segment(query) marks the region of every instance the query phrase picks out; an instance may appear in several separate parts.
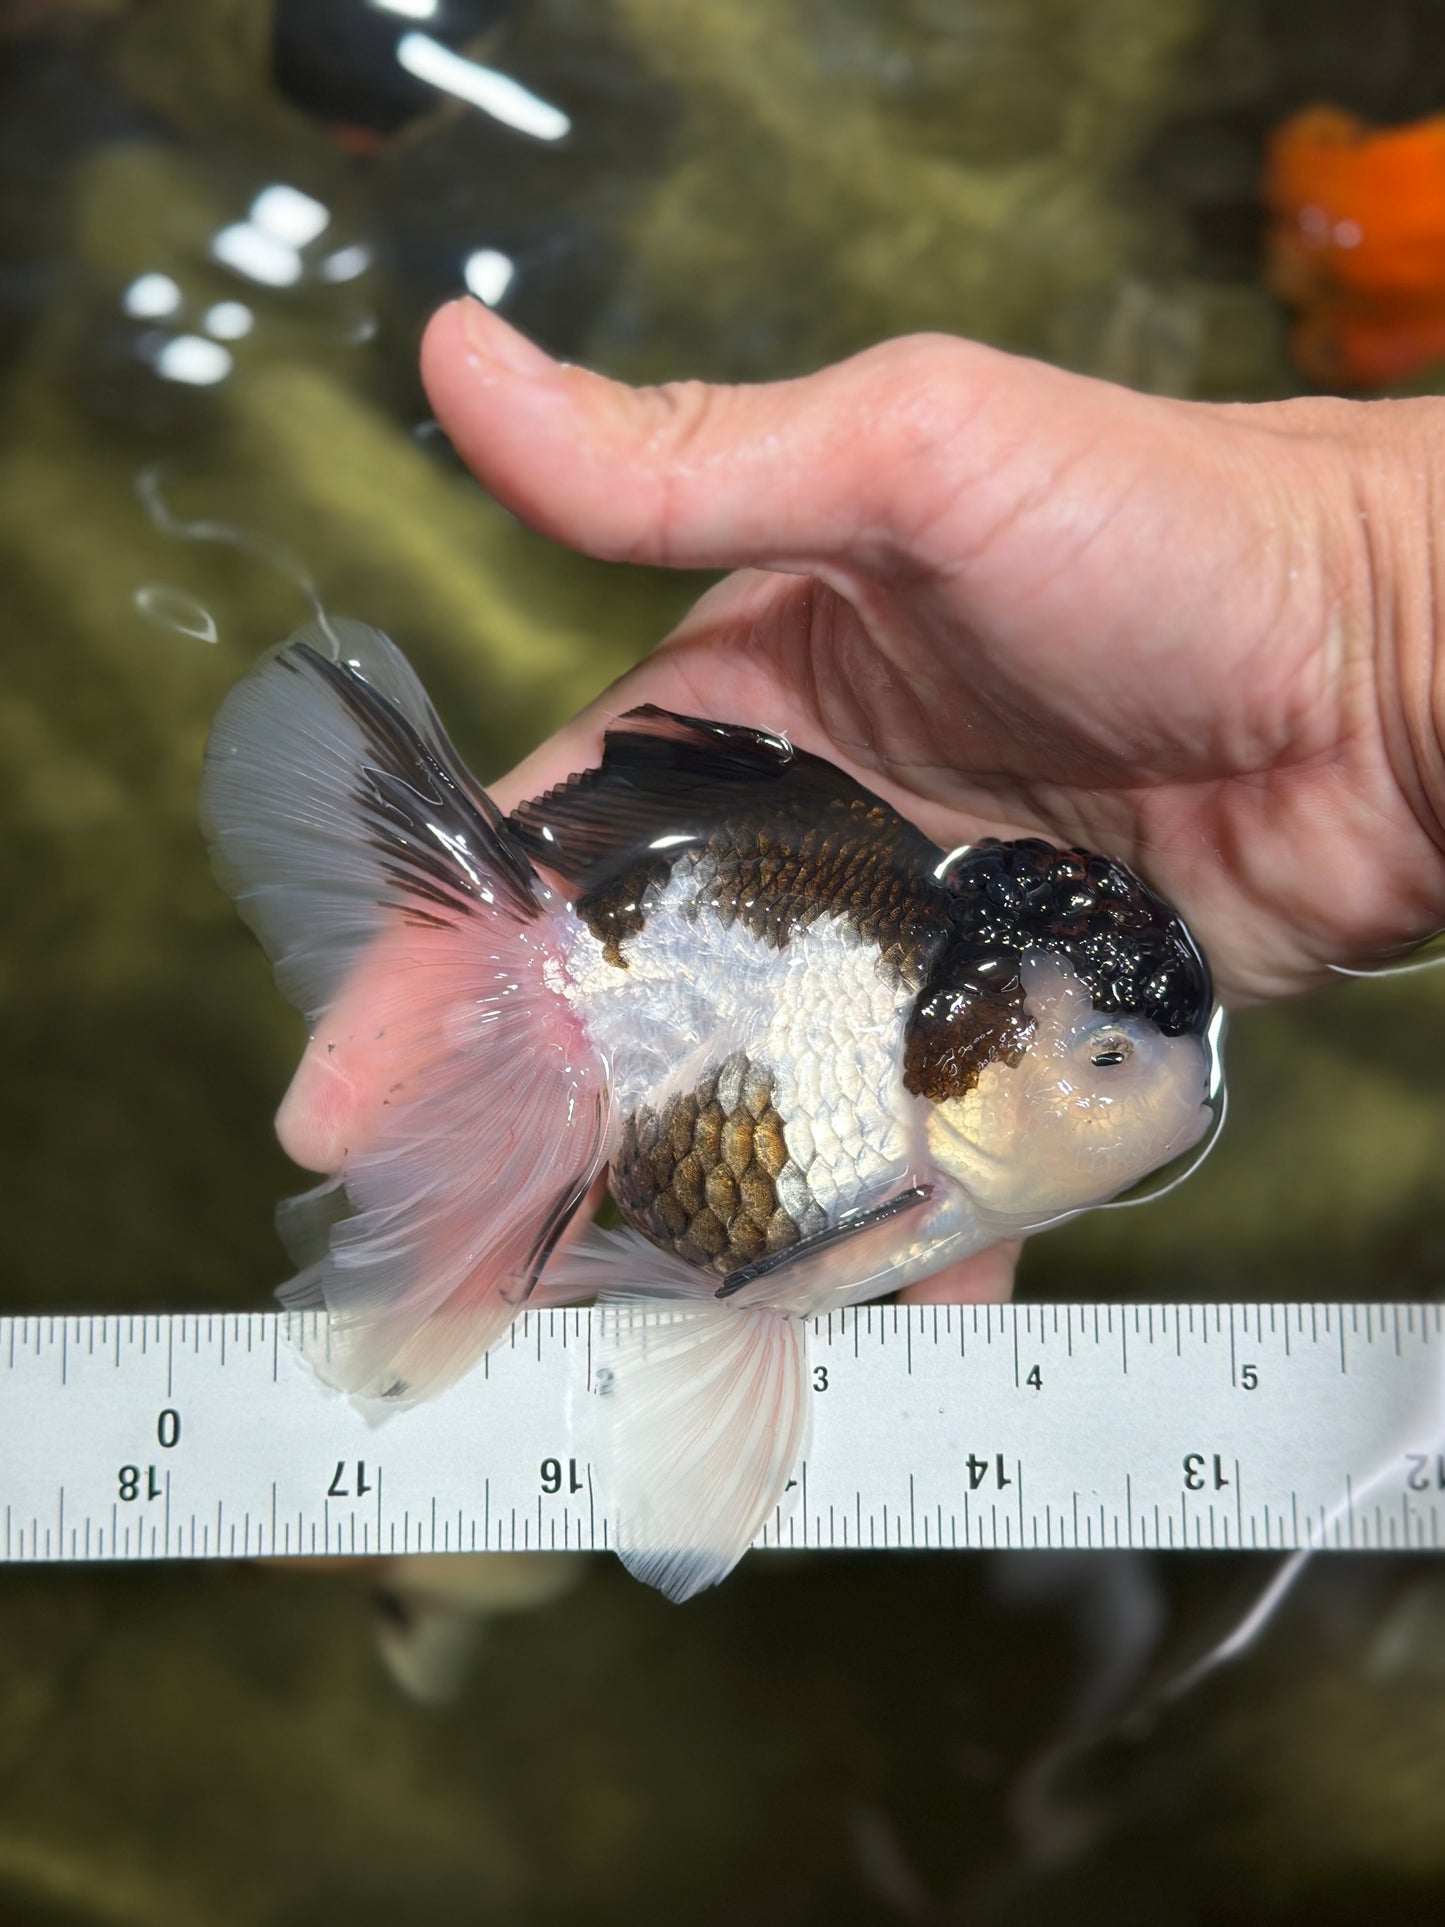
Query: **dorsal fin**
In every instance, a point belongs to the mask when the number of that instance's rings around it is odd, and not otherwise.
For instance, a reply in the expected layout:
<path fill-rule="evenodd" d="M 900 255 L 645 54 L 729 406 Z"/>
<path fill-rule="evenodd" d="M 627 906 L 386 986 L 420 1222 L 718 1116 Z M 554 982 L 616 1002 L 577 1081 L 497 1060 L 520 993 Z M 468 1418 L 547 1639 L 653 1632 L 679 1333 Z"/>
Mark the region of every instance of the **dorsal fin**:
<path fill-rule="evenodd" d="M 515 812 L 507 825 L 534 860 L 561 878 L 611 964 L 628 968 L 623 946 L 643 932 L 653 896 L 666 888 L 678 864 L 697 858 L 695 908 L 708 904 L 725 925 L 738 920 L 764 943 L 783 948 L 795 932 L 822 917 L 846 919 L 904 981 L 920 982 L 947 929 L 947 895 L 935 875 L 943 854 L 921 832 L 837 767 L 763 731 L 677 715 L 651 706 L 630 712 L 606 735 L 601 765 L 577 775 Z"/>
<path fill-rule="evenodd" d="M 776 824 L 779 842 L 786 841 L 783 825 L 794 825 L 799 836 L 855 816 L 866 820 L 872 839 L 891 846 L 898 866 L 929 880 L 943 853 L 926 836 L 838 767 L 764 731 L 675 714 L 649 704 L 626 713 L 606 734 L 601 765 L 577 774 L 514 811 L 509 824 L 529 853 L 582 895 L 591 894 L 622 873 L 656 856 L 666 869 L 689 847 L 704 843 L 723 826 Z"/>

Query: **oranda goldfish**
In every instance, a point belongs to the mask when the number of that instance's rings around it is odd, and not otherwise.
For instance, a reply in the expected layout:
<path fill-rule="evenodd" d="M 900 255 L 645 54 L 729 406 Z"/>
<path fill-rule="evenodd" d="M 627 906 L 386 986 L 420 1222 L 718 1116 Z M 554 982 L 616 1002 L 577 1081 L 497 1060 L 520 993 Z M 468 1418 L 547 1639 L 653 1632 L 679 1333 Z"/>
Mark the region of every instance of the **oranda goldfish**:
<path fill-rule="evenodd" d="M 1291 116 L 1272 133 L 1267 151 L 1263 195 L 1269 215 L 1269 284 L 1297 314 L 1290 340 L 1291 354 L 1304 375 L 1324 386 L 1367 387 L 1396 382 L 1445 358 L 1445 115 L 1437 114 L 1405 126 L 1379 129 L 1336 107 L 1313 106 Z"/>
<path fill-rule="evenodd" d="M 282 1209 L 282 1231 L 300 1268 L 282 1300 L 329 1311 L 334 1380 L 357 1397 L 403 1403 L 435 1393 L 497 1343 L 524 1302 L 666 1303 L 663 1321 L 621 1319 L 596 1470 L 627 1565 L 678 1599 L 728 1572 L 777 1506 L 805 1439 L 807 1316 L 881 1296 L 990 1245 L 1102 1202 L 1197 1142 L 1209 1121 L 1211 974 L 1178 913 L 1119 861 L 1029 838 L 945 852 L 840 769 L 769 732 L 641 708 L 607 731 L 601 762 L 504 817 L 460 763 L 412 670 L 386 637 L 334 619 L 303 631 L 240 684 L 223 705 L 208 749 L 203 812 L 218 871 L 314 1029 L 369 946 L 390 946 L 374 1041 L 387 1095 L 373 1138 L 346 1156 L 340 1175 Z M 626 1231 L 563 1236 L 604 1167 Z"/>

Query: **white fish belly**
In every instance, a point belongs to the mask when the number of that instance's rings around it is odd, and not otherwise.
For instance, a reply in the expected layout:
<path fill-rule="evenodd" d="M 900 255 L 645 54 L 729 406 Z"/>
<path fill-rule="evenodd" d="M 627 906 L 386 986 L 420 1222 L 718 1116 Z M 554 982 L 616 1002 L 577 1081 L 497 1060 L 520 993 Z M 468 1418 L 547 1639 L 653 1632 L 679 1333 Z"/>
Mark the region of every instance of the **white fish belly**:
<path fill-rule="evenodd" d="M 879 952 L 844 918 L 824 918 L 794 931 L 784 948 L 774 948 L 736 921 L 725 925 L 711 905 L 696 906 L 696 871 L 680 864 L 665 888 L 647 901 L 645 928 L 621 946 L 627 969 L 608 963 L 601 944 L 579 919 L 569 926 L 564 988 L 609 1064 L 618 1113 L 624 1117 L 644 1106 L 660 1113 L 672 1097 L 693 1090 L 707 1073 L 723 1069 L 722 1090 L 729 1076 L 765 1075 L 786 1135 L 789 1165 L 779 1177 L 780 1193 L 801 1179 L 825 1223 L 888 1187 L 907 1170 L 916 1152 L 917 1102 L 902 1084 L 903 1036 L 912 993 L 881 970 Z"/>

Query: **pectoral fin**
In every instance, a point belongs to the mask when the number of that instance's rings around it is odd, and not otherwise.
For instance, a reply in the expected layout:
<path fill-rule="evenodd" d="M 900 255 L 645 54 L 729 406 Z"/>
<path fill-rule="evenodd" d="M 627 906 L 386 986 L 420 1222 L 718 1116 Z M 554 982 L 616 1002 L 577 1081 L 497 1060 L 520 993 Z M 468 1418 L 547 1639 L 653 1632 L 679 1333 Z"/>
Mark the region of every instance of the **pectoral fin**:
<path fill-rule="evenodd" d="M 932 1197 L 932 1185 L 919 1184 L 873 1208 L 845 1213 L 836 1223 L 788 1248 L 753 1262 L 729 1274 L 714 1295 L 719 1299 L 727 1299 L 759 1280 L 791 1269 L 804 1267 L 817 1255 L 839 1245 L 926 1203 Z"/>

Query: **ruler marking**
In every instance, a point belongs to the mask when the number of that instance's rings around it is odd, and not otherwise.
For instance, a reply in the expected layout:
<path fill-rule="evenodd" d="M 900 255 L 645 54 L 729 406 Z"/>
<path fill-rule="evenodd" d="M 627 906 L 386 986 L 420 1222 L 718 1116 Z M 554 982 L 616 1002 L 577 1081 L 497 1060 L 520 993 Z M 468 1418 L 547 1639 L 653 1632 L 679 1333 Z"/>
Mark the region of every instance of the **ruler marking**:
<path fill-rule="evenodd" d="M 1024 1545 L 1024 1512 L 1022 1462 L 1020 1458 L 1016 1458 L 1017 1501 L 1020 1533 L 1020 1545 Z"/>
<path fill-rule="evenodd" d="M 1242 1487 L 1240 1467 L 1240 1461 L 1237 1456 L 1234 1460 L 1234 1468 L 1236 1511 L 1238 1530 L 1238 1545 L 1243 1546 L 1243 1514 Z"/>
<path fill-rule="evenodd" d="M 1441 1306 L 1383 1302 L 1001 1306 L 995 1332 L 991 1306 L 865 1307 L 807 1321 L 825 1356 L 851 1340 L 866 1377 L 846 1375 L 812 1454 L 795 1469 L 798 1508 L 771 1514 L 758 1543 L 812 1547 L 1224 1547 L 1248 1550 L 1439 1549 L 1445 1489 L 1353 1493 L 1354 1477 L 1410 1417 L 1437 1419 L 1425 1347 L 1441 1348 Z M 301 1553 L 607 1546 L 611 1536 L 589 1459 L 585 1498 L 562 1496 L 561 1519 L 536 1496 L 534 1444 L 507 1444 L 517 1413 L 528 1418 L 517 1438 L 533 1440 L 545 1407 L 576 1381 L 566 1351 L 588 1389 L 600 1364 L 588 1311 L 534 1310 L 512 1349 L 539 1373 L 501 1371 L 486 1389 L 480 1373 L 435 1429 L 424 1422 L 412 1454 L 405 1416 L 397 1423 L 406 1479 L 435 1477 L 435 1491 L 410 1494 L 418 1524 L 393 1520 L 379 1465 L 367 1458 L 369 1506 L 344 1498 L 334 1526 L 320 1494 L 281 1509 L 281 1484 L 244 1449 L 247 1432 L 285 1437 L 288 1452 L 336 1461 L 376 1449 L 352 1433 L 350 1409 L 321 1392 L 310 1374 L 279 1371 L 282 1336 L 315 1358 L 330 1335 L 323 1314 L 33 1315 L 4 1319 L 0 1340 L 0 1503 L 6 1515 L 0 1551 L 8 1562 Z M 1018 1451 L 1007 1490 L 966 1491 L 960 1475 L 945 1507 L 936 1472 L 1011 1424 L 1029 1350 L 1053 1333 L 1072 1359 L 1067 1414 L 1029 1403 L 1027 1487 Z M 1177 1508 L 1148 1491 L 1154 1469 L 1143 1464 L 1137 1505 L 1128 1446 L 1139 1424 L 1163 1419 L 1192 1384 L 1202 1436 L 1232 1474 L 1233 1489 L 1182 1492 Z M 165 1454 L 161 1491 L 144 1504 L 153 1470 L 141 1467 L 141 1505 L 92 1504 L 87 1442 L 108 1457 L 140 1457 L 151 1429 L 164 1349 L 164 1397 L 185 1407 L 186 1444 L 178 1455 Z M 489 1466 L 479 1518 L 462 1468 L 478 1411 L 503 1447 Z M 1254 1345 L 1272 1362 L 1267 1406 L 1233 1398 Z M 1310 1465 L 1299 1439 L 1333 1434 L 1349 1472 Z M 1210 1371 L 1203 1347 L 1228 1343 L 1231 1379 Z M 204 1496 L 199 1511 L 180 1505 L 175 1465 Z M 1151 1364 L 1172 1342 L 1179 1372 L 1160 1381 Z M 180 1389 L 187 1350 L 207 1367 Z M 968 1364 L 969 1336 L 997 1359 Z M 556 1453 L 572 1448 L 558 1405 Z M 1073 1347 L 1074 1313 L 1093 1346 Z M 866 1427 L 854 1424 L 860 1396 L 872 1414 Z M 1133 1378 L 1124 1415 L 1113 1392 Z"/>

